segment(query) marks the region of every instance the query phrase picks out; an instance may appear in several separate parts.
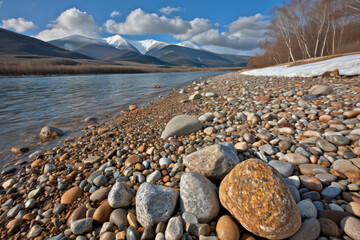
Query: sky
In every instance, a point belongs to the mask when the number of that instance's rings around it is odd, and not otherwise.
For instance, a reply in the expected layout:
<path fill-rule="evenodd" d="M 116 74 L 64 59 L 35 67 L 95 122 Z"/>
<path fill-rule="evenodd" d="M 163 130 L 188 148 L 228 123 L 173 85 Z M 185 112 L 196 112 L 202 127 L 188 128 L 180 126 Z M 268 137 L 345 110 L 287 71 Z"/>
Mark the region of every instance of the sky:
<path fill-rule="evenodd" d="M 135 40 L 153 39 L 170 43 L 177 43 L 185 41 L 190 41 L 208 50 L 223 53 L 247 55 L 252 55 L 259 52 L 259 43 L 265 39 L 265 33 L 271 19 L 269 12 L 273 6 L 281 6 L 283 0 L 140 0 L 27 0 L 0 0 L 0 27 L 14 31 L 46 41 L 57 39 L 77 34 L 96 39 L 108 37 L 118 34 L 128 39 Z"/>

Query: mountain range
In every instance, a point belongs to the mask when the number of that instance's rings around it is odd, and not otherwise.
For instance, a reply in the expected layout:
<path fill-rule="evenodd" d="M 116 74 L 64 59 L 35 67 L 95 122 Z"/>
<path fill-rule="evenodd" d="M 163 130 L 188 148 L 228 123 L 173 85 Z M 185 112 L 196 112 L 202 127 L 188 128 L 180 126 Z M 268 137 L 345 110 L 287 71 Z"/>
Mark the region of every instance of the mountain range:
<path fill-rule="evenodd" d="M 249 57 L 236 55 L 220 54 L 208 51 L 191 42 L 184 42 L 176 44 L 172 44 L 151 39 L 140 41 L 129 40 L 119 35 L 115 35 L 111 37 L 102 39 L 93 39 L 78 35 L 74 35 L 63 38 L 45 42 L 38 39 L 12 32 L 4 29 L 0 29 L 0 55 L 6 56 L 15 55 L 24 57 L 37 56 L 58 57 L 78 59 L 90 59 L 111 62 L 131 62 L 145 64 L 175 66 L 202 67 L 238 67 L 245 66 Z"/>

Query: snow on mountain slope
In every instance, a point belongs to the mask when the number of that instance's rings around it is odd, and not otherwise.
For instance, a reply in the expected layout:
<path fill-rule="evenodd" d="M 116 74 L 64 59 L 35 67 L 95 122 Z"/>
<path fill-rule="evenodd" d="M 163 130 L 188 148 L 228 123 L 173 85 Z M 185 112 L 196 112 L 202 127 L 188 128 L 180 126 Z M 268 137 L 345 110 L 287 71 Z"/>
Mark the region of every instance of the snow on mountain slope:
<path fill-rule="evenodd" d="M 156 47 L 164 47 L 172 44 L 170 44 L 163 42 L 158 41 L 151 39 L 146 39 L 148 40 L 138 41 L 133 41 L 129 40 L 137 49 L 140 53 L 144 54 L 150 50 Z"/>
<path fill-rule="evenodd" d="M 176 45 L 180 46 L 194 49 L 199 50 L 203 49 L 192 42 L 188 41 L 183 41 L 185 42 L 177 43 Z"/>
<path fill-rule="evenodd" d="M 248 75 L 259 76 L 268 76 L 291 77 L 314 77 L 319 76 L 328 71 L 333 71 L 339 68 L 339 74 L 342 75 L 349 76 L 360 75 L 360 53 L 355 55 L 350 55 L 313 63 L 290 67 L 286 66 L 278 66 L 242 72 L 242 74 Z"/>
<path fill-rule="evenodd" d="M 141 52 L 130 42 L 131 41 L 124 38 L 119 35 L 114 35 L 114 36 L 102 39 L 110 45 L 118 49 L 123 50 L 128 50 L 130 51 Z"/>

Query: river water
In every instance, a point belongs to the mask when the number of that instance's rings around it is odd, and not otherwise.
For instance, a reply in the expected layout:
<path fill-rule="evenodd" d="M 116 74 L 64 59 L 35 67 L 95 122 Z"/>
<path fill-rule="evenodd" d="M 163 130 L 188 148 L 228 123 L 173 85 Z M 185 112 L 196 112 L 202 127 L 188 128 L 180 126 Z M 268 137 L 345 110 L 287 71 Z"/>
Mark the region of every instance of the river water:
<path fill-rule="evenodd" d="M 85 75 L 45 76 L 18 77 L 14 78 L 6 77 L 0 77 L 0 166 L 20 158 L 9 152 L 12 146 L 32 146 L 39 141 L 38 135 L 42 127 L 46 125 L 56 126 L 68 133 L 76 132 L 81 126 L 81 122 L 87 117 L 92 116 L 104 121 L 112 112 L 113 116 L 122 109 L 126 109 L 131 104 L 142 106 L 149 102 L 157 99 L 160 95 L 164 96 L 170 93 L 173 88 L 179 88 L 185 86 L 192 81 L 221 74 L 225 72 L 190 72 L 186 73 L 165 73 L 131 74 Z M 37 147 L 29 147 L 33 152 Z M 161 88 L 153 88 L 154 85 Z"/>

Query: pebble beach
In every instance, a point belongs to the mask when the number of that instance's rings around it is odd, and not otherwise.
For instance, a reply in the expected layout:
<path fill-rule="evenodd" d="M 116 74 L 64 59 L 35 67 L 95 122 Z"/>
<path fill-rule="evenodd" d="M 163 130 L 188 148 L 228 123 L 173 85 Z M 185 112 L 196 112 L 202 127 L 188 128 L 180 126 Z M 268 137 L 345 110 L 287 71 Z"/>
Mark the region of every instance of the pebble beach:
<path fill-rule="evenodd" d="M 2 169 L 0 193 L 0 239 L 103 240 L 125 239 L 130 240 L 192 240 L 253 240 L 257 239 L 324 240 L 360 240 L 360 77 L 332 77 L 298 78 L 249 76 L 234 72 L 196 81 L 184 89 L 178 89 L 168 96 L 140 108 L 134 106 L 103 124 L 99 124 L 91 118 L 80 137 L 65 137 L 62 145 L 43 151 L 35 152 L 16 166 L 10 165 Z M 57 129 L 48 128 L 42 137 L 48 138 L 57 137 Z"/>

